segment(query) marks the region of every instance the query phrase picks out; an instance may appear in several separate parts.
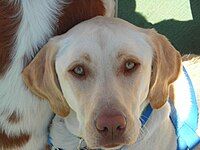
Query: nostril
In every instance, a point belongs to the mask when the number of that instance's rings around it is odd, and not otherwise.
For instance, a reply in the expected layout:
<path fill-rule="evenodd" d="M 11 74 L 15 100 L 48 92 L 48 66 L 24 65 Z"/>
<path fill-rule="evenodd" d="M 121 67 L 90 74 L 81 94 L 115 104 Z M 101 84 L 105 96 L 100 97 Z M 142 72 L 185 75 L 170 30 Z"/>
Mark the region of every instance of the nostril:
<path fill-rule="evenodd" d="M 101 127 L 98 128 L 97 126 L 97 130 L 100 132 L 108 132 L 109 128 L 108 130 L 108 127 L 104 127 L 100 128 Z"/>
<path fill-rule="evenodd" d="M 116 129 L 119 131 L 121 131 L 123 129 L 119 124 L 119 127 L 118 125 Z"/>
<path fill-rule="evenodd" d="M 108 132 L 108 128 L 106 127 L 104 127 L 102 131 L 104 132 Z"/>
<path fill-rule="evenodd" d="M 116 129 L 116 133 L 121 134 L 123 134 L 125 131 L 126 127 L 118 126 Z"/>
<path fill-rule="evenodd" d="M 104 133 L 108 132 L 109 129 L 108 128 L 101 120 L 99 120 L 95 123 L 96 125 L 96 127 L 98 131 L 102 133 L 103 131 Z"/>

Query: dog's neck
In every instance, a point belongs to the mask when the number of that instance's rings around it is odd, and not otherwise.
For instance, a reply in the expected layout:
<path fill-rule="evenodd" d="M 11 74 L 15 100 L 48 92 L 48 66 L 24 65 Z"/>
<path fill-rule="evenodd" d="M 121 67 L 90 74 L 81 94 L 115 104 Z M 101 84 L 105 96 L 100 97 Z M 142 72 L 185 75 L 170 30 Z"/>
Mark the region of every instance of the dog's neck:
<path fill-rule="evenodd" d="M 70 113 L 64 120 L 65 124 L 67 128 L 71 133 L 77 137 L 82 137 L 82 133 L 81 129 L 83 129 L 83 128 L 79 121 L 78 121 L 76 112 L 71 109 L 70 112 Z"/>

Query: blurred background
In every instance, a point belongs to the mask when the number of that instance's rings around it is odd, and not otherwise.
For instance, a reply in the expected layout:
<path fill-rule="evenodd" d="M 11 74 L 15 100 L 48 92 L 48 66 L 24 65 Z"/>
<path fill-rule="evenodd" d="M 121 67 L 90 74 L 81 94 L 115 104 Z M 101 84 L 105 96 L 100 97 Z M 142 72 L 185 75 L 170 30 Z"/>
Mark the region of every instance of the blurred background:
<path fill-rule="evenodd" d="M 165 35 L 175 47 L 178 50 L 183 54 L 189 54 L 191 53 L 196 54 L 200 54 L 200 0 L 118 0 L 118 17 L 126 20 L 140 27 L 147 28 L 154 28 L 160 33 Z"/>

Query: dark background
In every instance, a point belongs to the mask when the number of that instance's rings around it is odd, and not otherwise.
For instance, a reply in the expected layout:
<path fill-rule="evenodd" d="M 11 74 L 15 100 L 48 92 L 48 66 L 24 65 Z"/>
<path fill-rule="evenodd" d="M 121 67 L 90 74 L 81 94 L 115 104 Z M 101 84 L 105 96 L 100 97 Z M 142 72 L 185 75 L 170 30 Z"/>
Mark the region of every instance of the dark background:
<path fill-rule="evenodd" d="M 147 28 L 154 28 L 160 33 L 165 35 L 175 47 L 178 50 L 183 54 L 189 54 L 191 53 L 196 54 L 200 54 L 200 0 L 118 0 L 119 9 L 118 10 L 118 17 L 126 20 L 140 27 Z"/>

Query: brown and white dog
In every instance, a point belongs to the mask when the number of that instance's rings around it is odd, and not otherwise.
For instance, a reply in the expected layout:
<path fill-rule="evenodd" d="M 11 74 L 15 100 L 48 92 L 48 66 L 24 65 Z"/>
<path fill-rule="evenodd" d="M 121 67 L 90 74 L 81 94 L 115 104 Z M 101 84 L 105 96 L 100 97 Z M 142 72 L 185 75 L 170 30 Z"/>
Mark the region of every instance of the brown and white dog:
<path fill-rule="evenodd" d="M 113 16 L 114 14 L 115 4 L 114 0 L 0 0 L 0 149 L 40 150 L 44 149 L 47 139 L 47 127 L 52 114 L 52 112 L 47 101 L 41 100 L 30 92 L 26 87 L 22 79 L 21 73 L 23 69 L 32 59 L 43 45 L 53 36 L 62 34 L 69 30 L 72 27 L 82 21 L 89 19 L 98 15 Z M 62 116 L 68 113 L 61 110 L 54 110 L 54 104 L 50 102 L 54 111 Z"/>
<path fill-rule="evenodd" d="M 179 53 L 164 36 L 151 29 L 142 29 L 122 20 L 114 18 L 97 17 L 78 25 L 65 34 L 52 38 L 42 49 L 32 62 L 27 66 L 23 72 L 24 80 L 33 93 L 42 98 L 48 99 L 52 106 L 54 111 L 59 115 L 66 116 L 63 121 L 59 116 L 55 116 L 51 129 L 51 138 L 55 147 L 70 150 L 76 149 L 79 146 L 80 138 L 84 139 L 88 147 L 92 149 L 117 149 L 119 148 L 133 150 L 176 150 L 176 137 L 175 130 L 169 117 L 170 110 L 170 106 L 167 100 L 169 96 L 175 106 L 179 111 L 183 111 L 183 117 L 187 114 L 190 104 L 182 102 L 188 92 L 188 84 L 183 74 L 182 67 L 182 59 Z M 200 56 L 183 62 L 183 63 L 190 73 L 199 98 L 200 96 Z M 143 109 L 150 103 L 154 110 L 145 127 L 141 128 L 141 124 L 139 119 Z M 197 133 L 200 135 L 199 129 L 200 125 L 198 125 Z"/>

